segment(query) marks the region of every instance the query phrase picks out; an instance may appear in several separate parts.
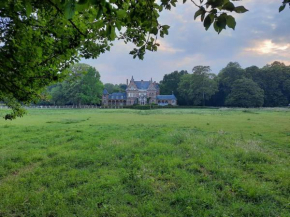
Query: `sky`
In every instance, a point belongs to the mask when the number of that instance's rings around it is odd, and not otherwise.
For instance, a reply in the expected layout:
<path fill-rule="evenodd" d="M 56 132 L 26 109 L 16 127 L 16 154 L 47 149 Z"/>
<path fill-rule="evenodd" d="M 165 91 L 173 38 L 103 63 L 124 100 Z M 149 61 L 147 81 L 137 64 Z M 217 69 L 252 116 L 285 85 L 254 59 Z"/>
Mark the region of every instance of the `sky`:
<path fill-rule="evenodd" d="M 170 25 L 169 35 L 159 39 L 160 46 L 157 52 L 146 52 L 144 60 L 135 59 L 128 53 L 135 47 L 130 44 L 126 44 L 122 41 L 116 41 L 110 52 L 103 54 L 97 59 L 82 59 L 81 63 L 86 63 L 94 67 L 100 72 L 102 82 L 115 84 L 124 83 L 133 76 L 135 80 L 148 80 L 152 79 L 158 82 L 162 80 L 163 76 L 177 70 L 186 70 L 190 73 L 194 66 L 201 65 L 211 66 L 212 72 L 216 74 L 230 62 L 239 62 L 242 67 L 248 67 L 254 65 L 261 67 L 276 60 L 281 61 L 290 66 L 290 9 L 286 7 L 284 11 L 280 13 L 277 11 L 281 4 L 282 0 L 244 0 L 235 2 L 236 6 L 241 5 L 245 6 L 249 11 L 243 14 L 232 14 L 236 19 L 237 25 L 235 30 L 229 29 L 224 30 L 218 35 L 212 27 L 206 32 L 200 19 L 194 20 L 193 18 L 194 14 L 197 9 L 190 1 L 184 4 L 180 1 L 177 6 L 170 11 L 163 11 L 158 21 L 163 25 Z"/>

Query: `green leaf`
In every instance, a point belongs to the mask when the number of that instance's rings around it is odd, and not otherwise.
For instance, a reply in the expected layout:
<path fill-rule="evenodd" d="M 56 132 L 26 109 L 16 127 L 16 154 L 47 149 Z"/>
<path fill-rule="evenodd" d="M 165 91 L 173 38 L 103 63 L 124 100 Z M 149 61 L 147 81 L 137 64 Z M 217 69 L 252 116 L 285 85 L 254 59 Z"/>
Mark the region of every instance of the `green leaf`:
<path fill-rule="evenodd" d="M 205 19 L 204 22 L 204 26 L 207 31 L 213 22 L 215 20 L 213 19 L 214 15 L 212 14 L 208 14 Z"/>
<path fill-rule="evenodd" d="M 41 47 L 37 47 L 36 50 L 38 57 L 42 57 L 42 48 Z"/>
<path fill-rule="evenodd" d="M 118 30 L 120 31 L 122 26 L 121 27 L 121 23 L 119 21 L 115 21 L 117 22 L 115 23 Z"/>
<path fill-rule="evenodd" d="M 29 17 L 31 15 L 32 11 L 32 6 L 30 1 L 26 1 L 25 3 L 26 11 L 26 16 Z"/>
<path fill-rule="evenodd" d="M 153 29 L 152 27 L 151 33 L 155 35 L 157 35 L 158 31 L 158 30 L 155 26 Z"/>
<path fill-rule="evenodd" d="M 226 19 L 227 25 L 228 27 L 233 29 L 234 31 L 236 24 L 236 22 L 234 17 L 230 15 L 228 15 Z"/>
<path fill-rule="evenodd" d="M 218 21 L 214 22 L 214 27 L 215 31 L 219 33 L 220 31 L 218 25 L 217 27 L 217 22 Z"/>
<path fill-rule="evenodd" d="M 197 11 L 196 12 L 194 16 L 194 20 L 199 16 L 205 13 L 205 9 L 202 7 Z"/>
<path fill-rule="evenodd" d="M 244 6 L 237 6 L 239 7 L 235 7 L 234 11 L 237 13 L 244 13 L 248 11 Z"/>
<path fill-rule="evenodd" d="M 283 11 L 285 9 L 286 5 L 287 4 L 283 4 L 283 5 L 279 7 L 279 12 Z"/>
<path fill-rule="evenodd" d="M 110 38 L 111 40 L 115 40 L 116 36 L 115 29 L 112 25 L 111 27 L 110 32 Z"/>
<path fill-rule="evenodd" d="M 222 9 L 227 10 L 232 12 L 235 8 L 234 4 L 231 2 L 227 2 L 227 3 L 223 5 Z"/>
<path fill-rule="evenodd" d="M 119 10 L 117 11 L 116 11 L 118 18 L 120 18 L 121 19 L 126 17 L 127 15 L 126 11 L 124 10 Z"/>
<path fill-rule="evenodd" d="M 73 1 L 74 0 L 70 0 L 66 3 L 65 8 L 65 12 L 64 14 L 66 19 L 70 19 L 74 16 L 75 10 L 75 5 Z"/>
<path fill-rule="evenodd" d="M 103 12 L 102 8 L 99 8 L 96 18 L 96 20 L 99 20 L 103 13 Z"/>

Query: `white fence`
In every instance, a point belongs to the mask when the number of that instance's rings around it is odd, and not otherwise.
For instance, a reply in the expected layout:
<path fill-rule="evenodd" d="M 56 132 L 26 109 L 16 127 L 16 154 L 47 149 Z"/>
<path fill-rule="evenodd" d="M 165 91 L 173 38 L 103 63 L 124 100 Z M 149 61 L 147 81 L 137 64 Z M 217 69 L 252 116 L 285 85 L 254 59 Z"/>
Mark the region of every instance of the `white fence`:
<path fill-rule="evenodd" d="M 24 106 L 25 109 L 94 109 L 92 108 L 97 109 L 101 108 L 101 106 L 91 105 L 82 105 L 76 106 L 78 105 L 56 106 L 52 106 L 46 105 L 48 106 Z M 0 109 L 10 109 L 7 106 L 1 105 L 0 104 Z"/>

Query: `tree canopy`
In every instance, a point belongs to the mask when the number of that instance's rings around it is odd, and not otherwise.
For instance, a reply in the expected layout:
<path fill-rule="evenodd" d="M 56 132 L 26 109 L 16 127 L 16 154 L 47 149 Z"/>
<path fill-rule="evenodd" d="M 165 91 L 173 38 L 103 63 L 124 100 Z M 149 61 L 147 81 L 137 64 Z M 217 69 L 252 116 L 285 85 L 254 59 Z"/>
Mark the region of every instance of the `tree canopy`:
<path fill-rule="evenodd" d="M 216 75 L 211 73 L 209 66 L 194 66 L 192 75 L 187 73 L 177 77 L 178 72 L 174 72 L 166 75 L 165 74 L 163 80 L 160 82 L 161 94 L 163 86 L 167 92 L 163 94 L 169 94 L 175 86 L 173 85 L 171 90 L 170 85 L 176 81 L 178 94 L 176 95 L 178 104 L 181 105 L 192 105 L 197 106 L 201 105 L 212 106 L 252 107 L 259 107 L 263 106 L 268 107 L 286 106 L 290 104 L 290 66 L 286 66 L 284 63 L 276 61 L 261 68 L 253 66 L 243 69 L 238 62 L 231 62 Z"/>
<path fill-rule="evenodd" d="M 264 91 L 260 88 L 258 84 L 253 81 L 253 80 L 245 78 L 241 78 L 243 79 L 238 79 L 233 83 L 231 92 L 228 96 L 226 100 L 225 105 L 229 106 L 246 107 L 259 107 L 263 106 L 264 102 Z"/>
<path fill-rule="evenodd" d="M 188 99 L 193 102 L 193 105 L 202 105 L 204 106 L 206 101 L 210 99 L 215 92 L 217 92 L 218 88 L 217 87 L 217 83 L 215 80 L 215 74 L 210 73 L 211 70 L 209 66 L 195 66 L 192 71 L 193 71 L 193 74 L 188 74 L 182 77 L 179 84 L 178 85 L 178 90 L 182 96 Z"/>
<path fill-rule="evenodd" d="M 102 95 L 103 88 L 103 84 L 100 80 L 100 75 L 98 71 L 94 68 L 86 64 L 75 64 L 68 69 L 69 73 L 65 80 L 56 84 L 49 86 L 46 91 L 44 95 L 48 96 L 46 101 L 39 102 L 39 104 L 67 105 L 93 105 L 100 104 Z"/>

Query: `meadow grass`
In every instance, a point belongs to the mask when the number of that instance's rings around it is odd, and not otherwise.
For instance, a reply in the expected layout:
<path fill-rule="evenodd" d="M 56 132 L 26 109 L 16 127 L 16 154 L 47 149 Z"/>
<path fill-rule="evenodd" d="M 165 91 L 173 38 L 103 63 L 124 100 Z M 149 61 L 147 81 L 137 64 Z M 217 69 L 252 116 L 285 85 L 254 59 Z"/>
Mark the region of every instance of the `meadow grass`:
<path fill-rule="evenodd" d="M 289 159 L 290 147 L 290 109 L 165 109 L 145 111 L 133 110 L 108 110 L 92 109 L 74 110 L 30 110 L 28 115 L 13 121 L 0 120 L 0 216 L 165 216 L 290 216 L 290 163 Z M 2 116 L 8 111 L 2 110 L 0 114 Z"/>

